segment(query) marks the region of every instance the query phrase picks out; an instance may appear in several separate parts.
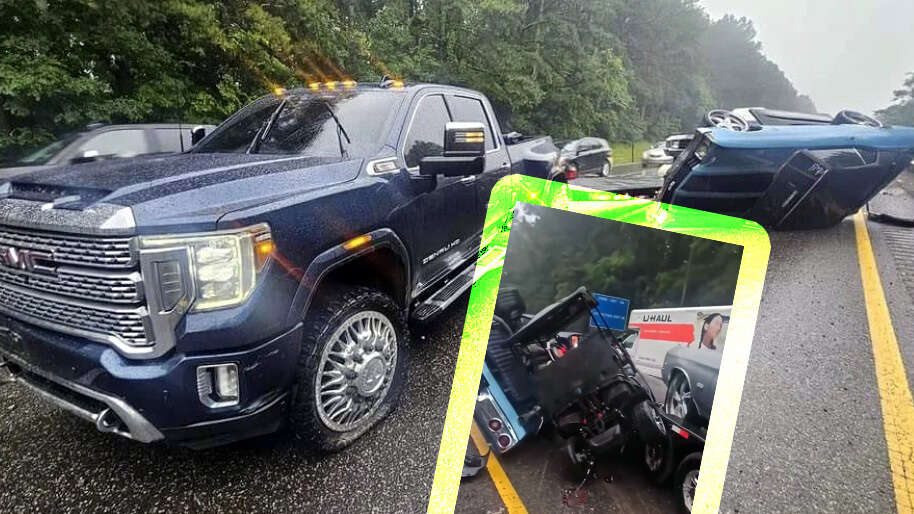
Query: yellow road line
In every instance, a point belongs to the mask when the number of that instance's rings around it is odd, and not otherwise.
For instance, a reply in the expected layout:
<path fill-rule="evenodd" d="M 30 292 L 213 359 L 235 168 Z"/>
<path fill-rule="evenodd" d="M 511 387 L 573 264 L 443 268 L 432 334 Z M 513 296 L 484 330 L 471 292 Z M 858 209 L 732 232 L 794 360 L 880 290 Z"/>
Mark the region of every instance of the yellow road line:
<path fill-rule="evenodd" d="M 903 362 L 889 312 L 863 214 L 859 211 L 854 218 L 858 257 L 874 358 L 882 411 L 884 428 L 898 513 L 905 514 L 914 513 L 914 401 L 909 387 Z"/>
<path fill-rule="evenodd" d="M 471 437 L 480 455 L 484 455 L 488 452 L 488 458 L 486 468 L 495 485 L 498 492 L 507 509 L 509 514 L 526 514 L 527 510 L 524 505 L 500 464 L 495 454 L 491 452 L 486 441 L 475 422 L 471 425 Z"/>

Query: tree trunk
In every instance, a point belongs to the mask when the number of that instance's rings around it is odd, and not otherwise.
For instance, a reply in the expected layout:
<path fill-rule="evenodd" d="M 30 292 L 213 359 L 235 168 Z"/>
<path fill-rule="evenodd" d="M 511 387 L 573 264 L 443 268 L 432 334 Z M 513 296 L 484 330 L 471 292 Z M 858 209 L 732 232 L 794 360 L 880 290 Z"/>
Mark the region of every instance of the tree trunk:
<path fill-rule="evenodd" d="M 0 136 L 5 137 L 9 135 L 11 127 L 7 116 L 5 104 L 5 100 L 0 96 Z"/>

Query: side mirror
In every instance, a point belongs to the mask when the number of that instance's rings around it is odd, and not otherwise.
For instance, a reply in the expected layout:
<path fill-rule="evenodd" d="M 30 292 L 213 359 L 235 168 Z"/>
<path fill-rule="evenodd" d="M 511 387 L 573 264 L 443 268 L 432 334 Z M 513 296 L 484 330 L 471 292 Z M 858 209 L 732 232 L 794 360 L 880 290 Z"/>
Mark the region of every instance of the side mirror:
<path fill-rule="evenodd" d="M 84 150 L 79 154 L 71 159 L 71 163 L 75 164 L 92 162 L 98 160 L 100 153 L 96 150 Z"/>
<path fill-rule="evenodd" d="M 194 146 L 206 136 L 206 128 L 202 126 L 196 126 L 191 131 L 191 145 Z"/>
<path fill-rule="evenodd" d="M 474 122 L 450 122 L 446 124 L 444 138 L 444 148 L 442 156 L 427 156 L 420 161 L 419 168 L 420 175 L 433 176 L 440 174 L 446 176 L 461 176 L 476 175 L 482 173 L 485 168 L 485 131 L 482 123 Z"/>

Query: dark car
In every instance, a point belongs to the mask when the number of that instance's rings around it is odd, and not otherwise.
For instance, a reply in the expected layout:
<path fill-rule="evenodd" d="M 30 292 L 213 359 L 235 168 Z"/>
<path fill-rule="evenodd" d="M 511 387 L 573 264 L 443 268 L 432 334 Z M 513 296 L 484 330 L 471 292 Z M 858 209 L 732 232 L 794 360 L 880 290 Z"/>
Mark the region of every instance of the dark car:
<path fill-rule="evenodd" d="M 568 142 L 561 148 L 561 162 L 566 169 L 570 170 L 572 176 L 597 175 L 608 177 L 612 171 L 613 163 L 612 149 L 605 139 L 593 137 L 586 137 Z"/>
<path fill-rule="evenodd" d="M 0 177 L 8 177 L 16 174 L 68 164 L 76 164 L 111 158 L 123 158 L 154 154 L 177 153 L 190 149 L 195 138 L 200 139 L 203 135 L 215 129 L 215 125 L 173 124 L 145 124 L 111 125 L 92 124 L 82 131 L 68 134 L 40 148 L 31 151 L 2 165 L 0 169 Z"/>
<path fill-rule="evenodd" d="M 559 179 L 558 152 L 549 138 L 502 137 L 488 99 L 477 91 L 441 85 L 407 85 L 385 79 L 380 85 L 318 84 L 263 97 L 233 115 L 189 152 L 173 155 L 103 161 L 19 175 L 0 188 L 0 358 L 18 380 L 104 431 L 145 442 L 162 441 L 198 447 L 225 443 L 290 426 L 308 449 L 327 452 L 347 446 L 395 409 L 405 381 L 410 322 L 429 322 L 471 287 L 490 191 L 497 180 L 513 173 Z"/>

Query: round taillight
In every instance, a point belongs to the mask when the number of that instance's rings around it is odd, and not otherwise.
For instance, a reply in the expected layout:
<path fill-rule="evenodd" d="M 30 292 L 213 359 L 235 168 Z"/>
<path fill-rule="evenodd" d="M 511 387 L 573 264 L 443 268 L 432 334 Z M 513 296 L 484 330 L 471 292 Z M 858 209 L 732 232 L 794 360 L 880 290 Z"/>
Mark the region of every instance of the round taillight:
<path fill-rule="evenodd" d="M 495 418 L 488 420 L 488 427 L 489 427 L 491 431 L 496 432 L 500 431 L 502 427 L 502 423 L 499 419 Z"/>
<path fill-rule="evenodd" d="M 506 448 L 510 445 L 511 441 L 511 439 L 508 435 L 502 434 L 497 439 L 497 441 L 499 445 L 502 449 Z"/>

